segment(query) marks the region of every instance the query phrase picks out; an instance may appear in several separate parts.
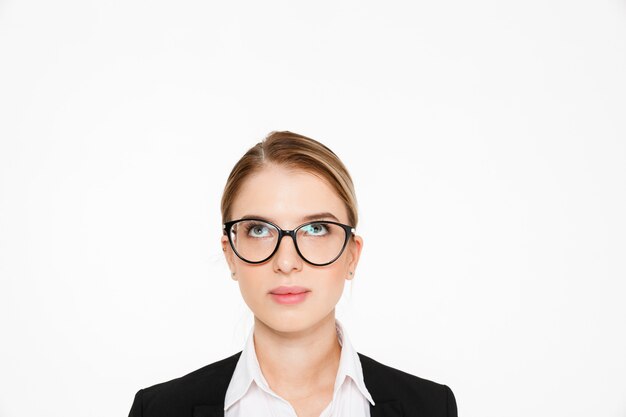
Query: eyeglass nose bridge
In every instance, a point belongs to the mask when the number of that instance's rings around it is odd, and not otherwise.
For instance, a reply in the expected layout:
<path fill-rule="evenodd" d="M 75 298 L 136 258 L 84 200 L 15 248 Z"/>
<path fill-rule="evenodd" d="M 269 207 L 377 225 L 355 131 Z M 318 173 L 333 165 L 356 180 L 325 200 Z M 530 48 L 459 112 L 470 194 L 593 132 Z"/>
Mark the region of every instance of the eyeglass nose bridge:
<path fill-rule="evenodd" d="M 276 246 L 277 251 L 279 247 L 283 237 L 287 236 L 291 237 L 295 247 L 297 249 L 296 231 L 295 230 L 288 230 L 279 229 L 278 228 L 279 234 Z"/>
<path fill-rule="evenodd" d="M 273 257 L 279 249 L 282 239 L 286 236 L 291 236 L 296 252 L 301 259 L 306 261 L 300 250 L 298 246 L 296 235 L 298 229 L 289 230 L 285 230 L 278 228 L 279 233 L 276 245 L 274 251 L 270 257 Z"/>

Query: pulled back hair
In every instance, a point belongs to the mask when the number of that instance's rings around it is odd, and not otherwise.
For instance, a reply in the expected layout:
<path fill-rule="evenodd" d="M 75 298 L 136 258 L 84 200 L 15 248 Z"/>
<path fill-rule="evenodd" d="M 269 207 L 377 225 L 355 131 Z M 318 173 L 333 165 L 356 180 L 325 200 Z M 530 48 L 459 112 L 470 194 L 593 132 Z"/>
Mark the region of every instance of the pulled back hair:
<path fill-rule="evenodd" d="M 246 179 L 251 175 L 259 171 L 268 164 L 273 164 L 310 173 L 324 180 L 332 187 L 343 202 L 347 210 L 349 225 L 356 228 L 358 220 L 356 196 L 352 179 L 348 171 L 336 154 L 323 144 L 313 139 L 288 131 L 273 131 L 265 139 L 248 150 L 234 166 L 226 182 L 221 201 L 222 223 L 231 220 L 232 205 L 239 190 Z"/>

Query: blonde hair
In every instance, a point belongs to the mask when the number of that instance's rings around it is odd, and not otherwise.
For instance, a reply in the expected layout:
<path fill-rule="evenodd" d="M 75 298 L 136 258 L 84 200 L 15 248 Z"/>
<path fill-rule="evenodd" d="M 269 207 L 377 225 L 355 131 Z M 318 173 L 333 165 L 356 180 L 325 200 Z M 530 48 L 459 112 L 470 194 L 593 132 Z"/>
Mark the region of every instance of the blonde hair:
<path fill-rule="evenodd" d="M 270 132 L 266 138 L 248 150 L 234 166 L 226 182 L 221 201 L 222 223 L 230 220 L 232 204 L 241 186 L 246 178 L 258 171 L 268 164 L 274 164 L 288 168 L 301 170 L 315 175 L 326 181 L 336 192 L 345 205 L 348 215 L 349 226 L 356 227 L 358 220 L 357 201 L 352 179 L 347 169 L 335 153 L 318 141 L 289 131 Z"/>

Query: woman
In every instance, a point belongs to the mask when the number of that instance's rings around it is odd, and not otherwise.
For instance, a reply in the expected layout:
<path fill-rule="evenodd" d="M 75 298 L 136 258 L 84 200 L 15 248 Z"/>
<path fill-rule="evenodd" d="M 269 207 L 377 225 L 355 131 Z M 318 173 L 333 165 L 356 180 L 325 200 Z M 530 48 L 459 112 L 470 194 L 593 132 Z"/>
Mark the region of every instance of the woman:
<path fill-rule="evenodd" d="M 354 278 L 364 240 L 354 232 L 358 219 L 354 189 L 350 175 L 343 164 L 332 151 L 315 140 L 290 132 L 274 132 L 249 150 L 235 165 L 227 181 L 222 198 L 223 235 L 220 241 L 233 279 L 238 282 L 242 296 L 254 315 L 254 324 L 242 351 L 177 379 L 140 390 L 136 395 L 130 413 L 130 417 L 207 417 L 211 416 L 240 417 L 300 417 L 379 416 L 457 417 L 455 397 L 447 386 L 428 381 L 384 365 L 354 350 L 341 323 L 335 317 L 335 307 L 342 294 L 345 281 Z"/>

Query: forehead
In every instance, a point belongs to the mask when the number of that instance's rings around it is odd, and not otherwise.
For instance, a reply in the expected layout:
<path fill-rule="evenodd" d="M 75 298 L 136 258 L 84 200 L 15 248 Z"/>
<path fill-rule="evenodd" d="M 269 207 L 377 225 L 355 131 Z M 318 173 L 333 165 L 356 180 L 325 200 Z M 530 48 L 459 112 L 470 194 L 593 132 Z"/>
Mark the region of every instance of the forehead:
<path fill-rule="evenodd" d="M 301 170 L 296 170 L 274 165 L 269 165 L 249 176 L 243 183 L 234 199 L 232 209 L 232 218 L 236 219 L 251 215 L 257 215 L 272 221 L 283 227 L 293 227 L 301 224 L 304 217 L 314 214 L 327 212 L 332 214 L 342 223 L 347 223 L 347 211 L 343 202 L 334 189 L 326 181 L 311 173 Z"/>

